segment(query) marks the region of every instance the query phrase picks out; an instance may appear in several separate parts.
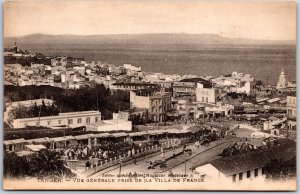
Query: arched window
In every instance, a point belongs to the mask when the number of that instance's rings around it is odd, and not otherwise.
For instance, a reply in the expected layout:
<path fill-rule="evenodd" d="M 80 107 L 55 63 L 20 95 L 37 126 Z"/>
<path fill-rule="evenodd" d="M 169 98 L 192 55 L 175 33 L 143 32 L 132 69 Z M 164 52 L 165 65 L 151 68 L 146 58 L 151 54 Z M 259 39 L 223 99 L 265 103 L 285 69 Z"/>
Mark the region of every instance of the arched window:
<path fill-rule="evenodd" d="M 86 119 L 86 123 L 89 124 L 90 122 L 90 117 L 87 117 Z"/>

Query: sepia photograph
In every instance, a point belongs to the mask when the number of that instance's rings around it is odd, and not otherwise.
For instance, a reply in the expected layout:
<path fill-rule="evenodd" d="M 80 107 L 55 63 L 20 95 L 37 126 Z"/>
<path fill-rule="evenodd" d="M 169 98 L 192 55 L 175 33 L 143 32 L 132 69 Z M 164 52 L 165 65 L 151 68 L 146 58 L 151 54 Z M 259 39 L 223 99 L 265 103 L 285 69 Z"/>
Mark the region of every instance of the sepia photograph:
<path fill-rule="evenodd" d="M 3 190 L 82 190 L 225 191 L 296 191 L 296 162 L 296 2 L 286 0 L 112 0 L 8 0 L 3 3 L 3 89 Z"/>

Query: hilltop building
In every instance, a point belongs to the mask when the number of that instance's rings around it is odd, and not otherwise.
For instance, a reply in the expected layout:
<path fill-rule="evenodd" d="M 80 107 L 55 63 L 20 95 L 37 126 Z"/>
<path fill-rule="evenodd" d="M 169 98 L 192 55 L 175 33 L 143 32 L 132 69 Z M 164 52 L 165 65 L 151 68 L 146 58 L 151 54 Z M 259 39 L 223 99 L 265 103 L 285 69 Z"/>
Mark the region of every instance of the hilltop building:
<path fill-rule="evenodd" d="M 40 127 L 38 126 L 51 127 L 65 126 L 72 127 L 79 127 L 84 126 L 88 124 L 91 124 L 96 123 L 101 120 L 101 113 L 98 111 L 84 111 L 80 112 L 76 112 L 58 113 L 60 114 L 55 116 L 35 117 L 29 118 L 15 119 L 12 123 L 12 128 L 16 129 L 17 128 L 24 128 L 27 126 L 35 126 Z"/>
<path fill-rule="evenodd" d="M 206 164 L 196 167 L 195 170 L 204 178 L 206 182 L 220 182 L 228 184 L 241 184 L 246 183 L 246 184 L 258 182 L 264 183 L 266 176 L 266 171 L 265 167 L 273 160 L 281 160 L 286 161 L 291 159 L 295 157 L 296 151 L 296 145 L 289 145 L 291 146 L 277 147 L 273 147 L 266 151 L 258 151 L 253 153 L 245 154 L 241 154 L 220 158 L 212 161 Z"/>
<path fill-rule="evenodd" d="M 200 78 L 186 78 L 188 79 L 183 79 L 174 83 L 173 88 L 173 97 L 185 96 L 196 95 L 196 88 L 212 88 L 212 84 L 210 81 Z M 200 84 L 201 86 L 201 87 L 199 86 Z"/>
<path fill-rule="evenodd" d="M 172 103 L 171 98 L 171 94 L 167 92 L 157 92 L 152 90 L 146 89 L 142 90 L 140 90 L 130 91 L 130 106 L 131 110 L 142 110 L 142 109 L 146 111 L 148 119 L 152 121 L 157 122 L 165 121 L 167 112 L 171 109 L 171 105 Z"/>
<path fill-rule="evenodd" d="M 297 116 L 296 107 L 296 95 L 289 95 L 291 96 L 287 96 L 287 115 L 288 121 L 287 119 L 288 128 L 291 129 L 296 130 L 296 114 Z"/>
<path fill-rule="evenodd" d="M 279 89 L 283 89 L 287 88 L 288 84 L 288 81 L 287 81 L 285 73 L 283 68 L 282 68 L 279 78 L 277 85 L 277 87 L 275 88 Z"/>

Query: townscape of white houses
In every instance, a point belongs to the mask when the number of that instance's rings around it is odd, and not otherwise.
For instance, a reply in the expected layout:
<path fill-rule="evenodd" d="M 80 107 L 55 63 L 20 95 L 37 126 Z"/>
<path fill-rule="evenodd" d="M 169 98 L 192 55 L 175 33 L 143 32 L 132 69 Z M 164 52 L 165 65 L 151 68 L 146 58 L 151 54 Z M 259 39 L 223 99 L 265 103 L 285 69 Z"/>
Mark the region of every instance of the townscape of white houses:
<path fill-rule="evenodd" d="M 169 74 L 148 72 L 142 71 L 142 68 L 129 64 L 115 65 L 104 62 L 86 61 L 82 58 L 76 58 L 68 56 L 44 56 L 40 54 L 32 54 L 15 47 L 4 50 L 4 57 L 12 57 L 16 60 L 34 57 L 38 60 L 35 64 L 32 60 L 27 66 L 16 63 L 8 63 L 4 65 L 5 79 L 5 85 L 20 86 L 50 86 L 75 91 L 83 88 L 101 84 L 112 94 L 122 91 L 129 100 L 129 109 L 112 113 L 112 119 L 105 119 L 97 104 L 95 109 L 72 112 L 60 112 L 54 115 L 16 118 L 12 116 L 15 110 L 21 107 L 29 108 L 34 106 L 56 107 L 55 100 L 43 97 L 22 101 L 7 101 L 5 105 L 4 120 L 10 131 L 25 131 L 30 128 L 44 128 L 48 130 L 75 129 L 81 128 L 85 130 L 83 135 L 67 135 L 59 137 L 46 137 L 34 139 L 21 138 L 5 140 L 4 144 L 7 152 L 15 152 L 21 156 L 44 149 L 70 149 L 71 145 L 84 145 L 91 149 L 111 141 L 116 143 L 135 142 L 142 148 L 138 151 L 125 150 L 126 154 L 115 155 L 110 158 L 108 156 L 96 165 L 96 169 L 101 169 L 107 164 L 113 165 L 117 157 L 129 158 L 134 154 L 158 152 L 159 146 L 152 145 L 148 148 L 140 146 L 151 139 L 161 143 L 162 148 L 171 149 L 176 139 L 186 146 L 187 139 L 193 143 L 197 136 L 203 142 L 205 133 L 218 136 L 228 136 L 246 141 L 245 145 L 256 149 L 266 143 L 268 138 L 289 138 L 295 140 L 296 126 L 296 83 L 288 81 L 283 68 L 278 74 L 278 82 L 276 86 L 262 84 L 251 75 L 237 72 L 233 72 L 227 75 L 221 75 L 216 77 L 208 76 Z M 277 154 L 267 158 L 264 152 L 254 155 L 250 154 L 244 157 L 235 156 L 217 159 L 194 167 L 199 176 L 205 177 L 207 181 L 242 182 L 246 180 L 265 180 L 264 168 L 271 159 L 288 158 L 286 154 Z M 235 124 L 228 127 L 222 125 L 231 122 Z M 198 129 L 193 131 L 193 126 Z"/>

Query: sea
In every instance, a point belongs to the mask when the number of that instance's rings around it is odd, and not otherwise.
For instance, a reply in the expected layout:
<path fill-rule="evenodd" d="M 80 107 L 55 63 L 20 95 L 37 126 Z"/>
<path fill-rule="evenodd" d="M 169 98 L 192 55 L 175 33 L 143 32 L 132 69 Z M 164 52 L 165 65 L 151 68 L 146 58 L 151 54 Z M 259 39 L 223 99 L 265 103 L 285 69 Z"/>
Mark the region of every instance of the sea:
<path fill-rule="evenodd" d="M 258 80 L 262 81 L 266 84 L 276 84 L 282 68 L 284 69 L 288 81 L 296 81 L 296 49 L 295 45 L 207 45 L 192 44 L 188 45 L 167 45 L 135 44 L 52 44 L 28 44 L 18 45 L 21 49 L 53 56 L 65 56 L 82 57 L 87 61 L 99 61 L 117 65 L 130 64 L 142 67 L 142 70 L 148 72 L 160 72 L 170 74 L 182 74 L 205 75 L 217 76 L 231 73 L 234 71 L 251 74 Z"/>

